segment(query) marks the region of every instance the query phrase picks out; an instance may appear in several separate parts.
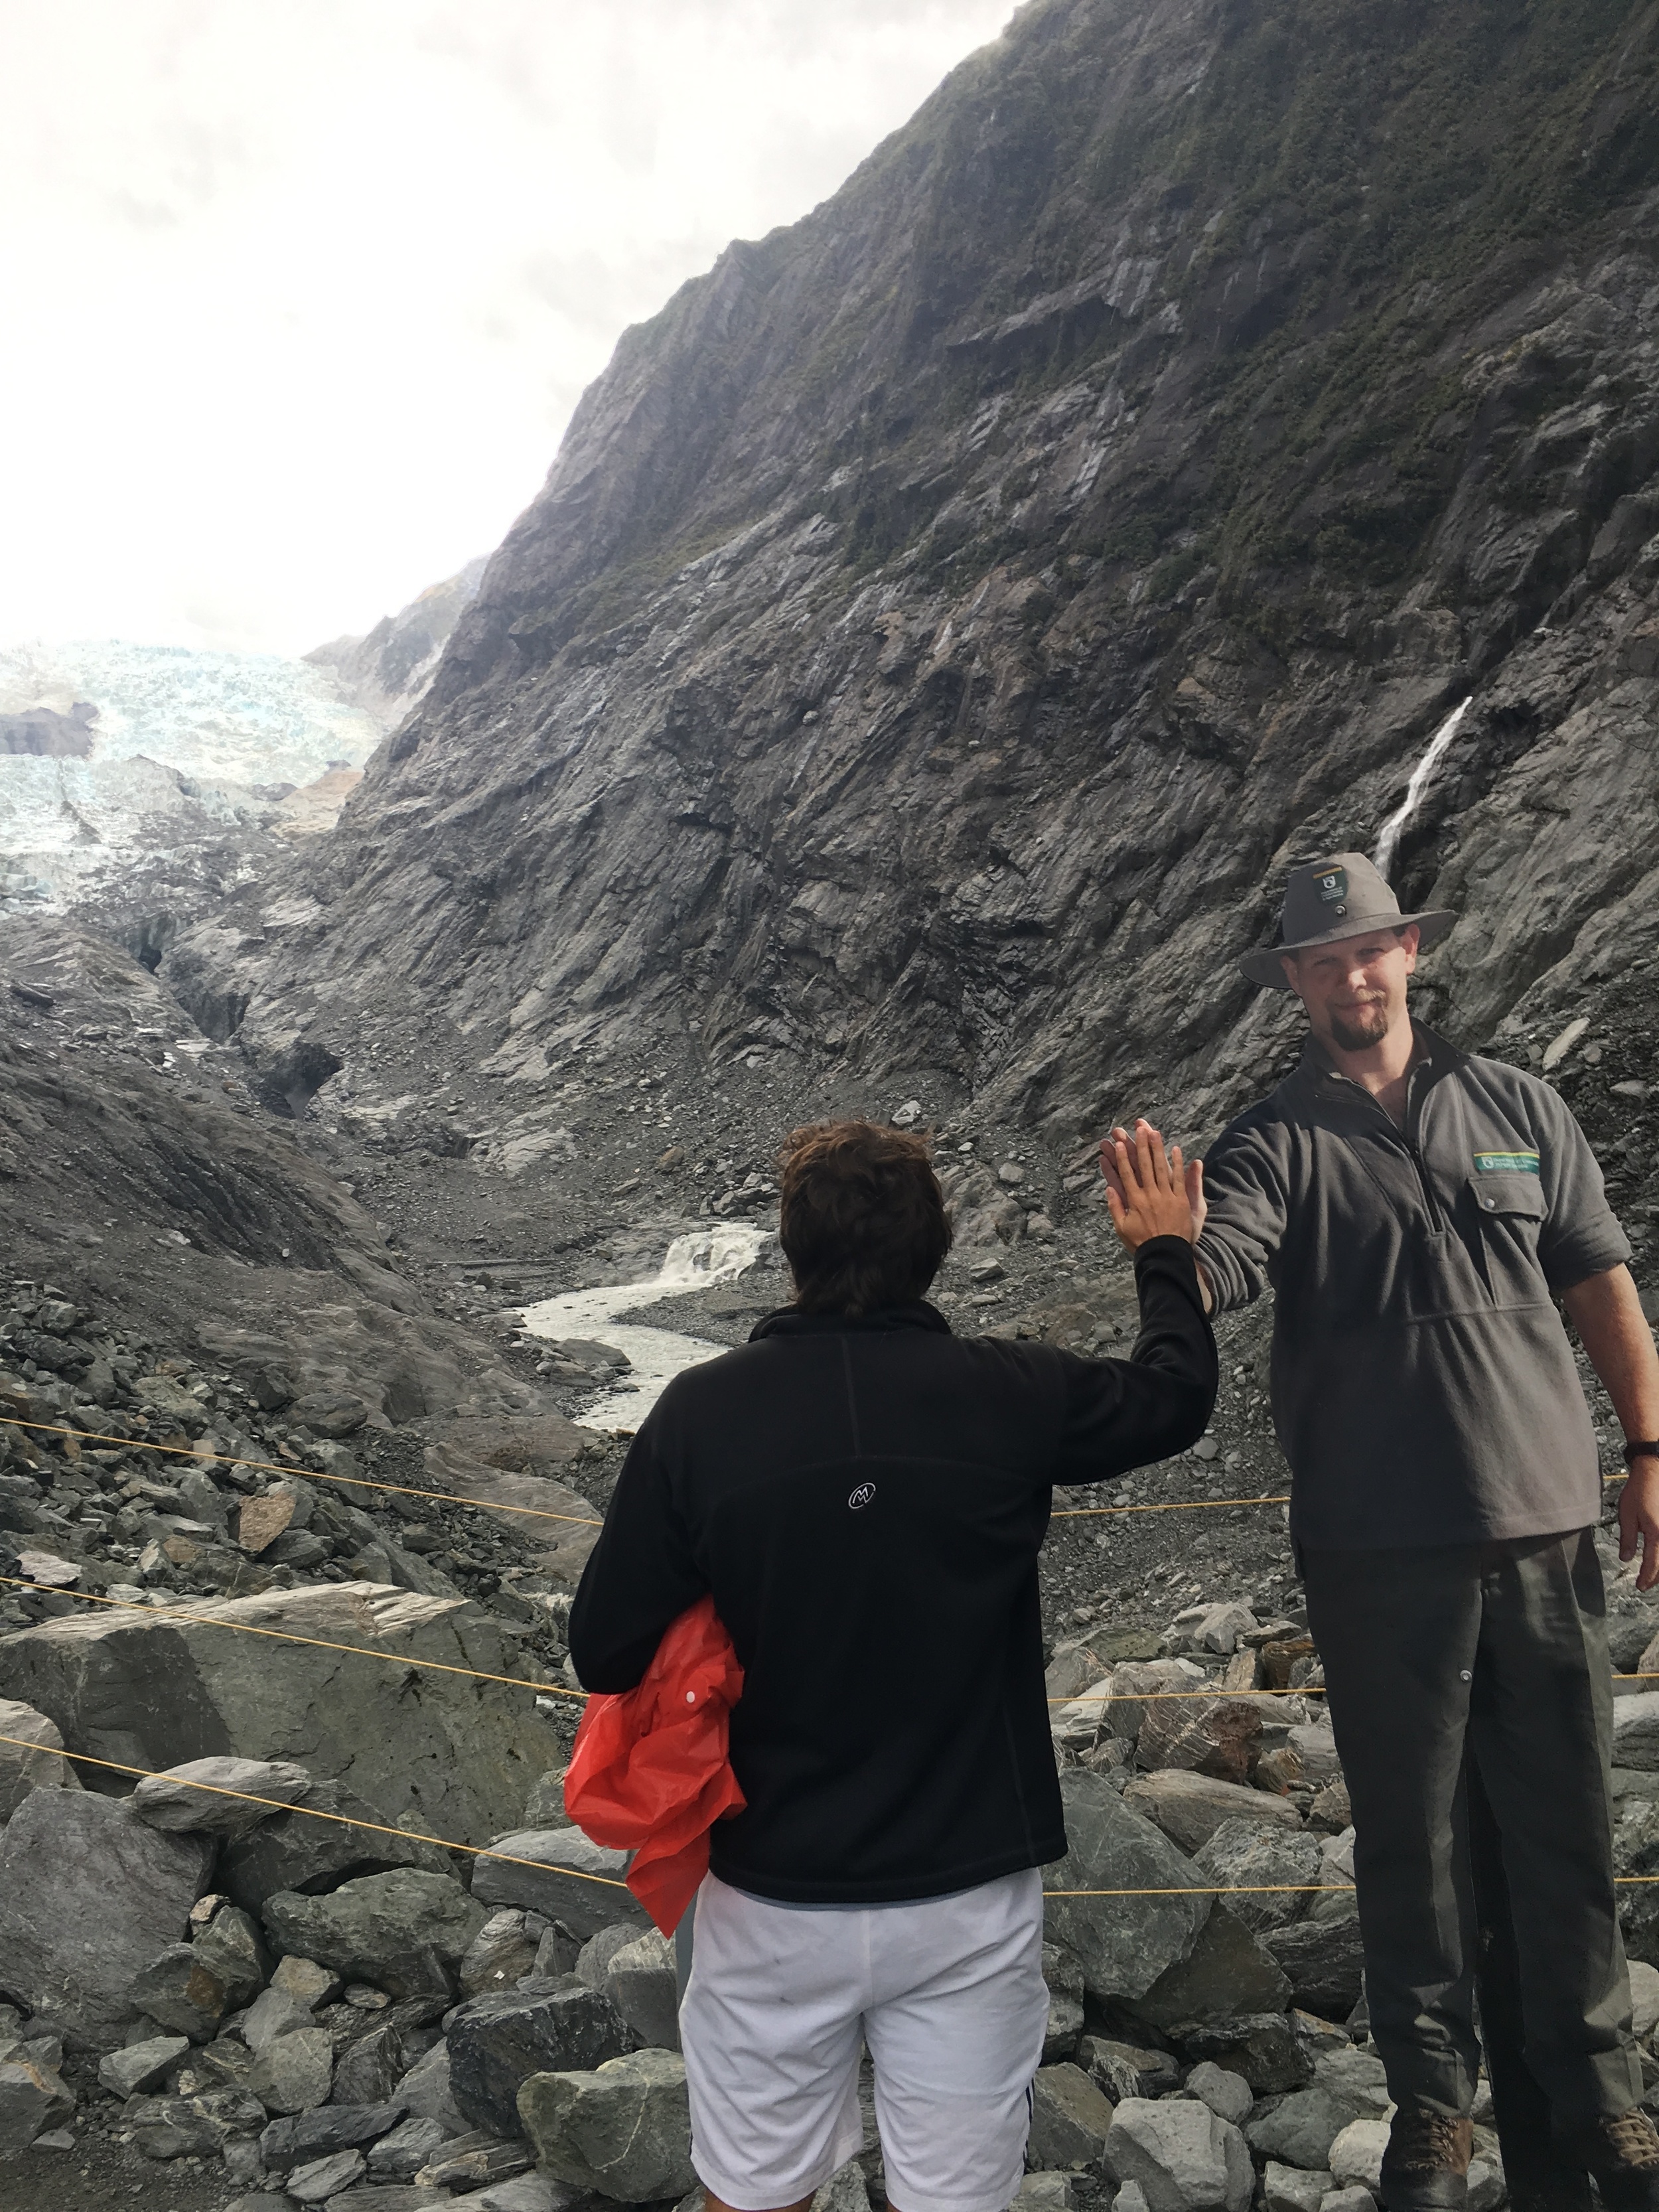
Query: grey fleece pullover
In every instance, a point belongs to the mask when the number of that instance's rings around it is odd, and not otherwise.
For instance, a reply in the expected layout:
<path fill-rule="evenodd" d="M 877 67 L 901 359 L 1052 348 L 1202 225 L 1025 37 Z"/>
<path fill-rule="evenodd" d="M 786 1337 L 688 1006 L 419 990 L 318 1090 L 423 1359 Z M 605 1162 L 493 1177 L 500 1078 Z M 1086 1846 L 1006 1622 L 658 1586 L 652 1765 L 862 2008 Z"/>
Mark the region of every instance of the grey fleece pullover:
<path fill-rule="evenodd" d="M 1291 1533 L 1314 1550 L 1465 1544 L 1567 1531 L 1599 1519 L 1602 1491 L 1589 1416 L 1555 1296 L 1629 1259 L 1630 1247 L 1606 1200 L 1600 1169 L 1571 1112 L 1551 1085 L 1507 1064 L 1466 1054 L 1417 1024 L 1421 1059 L 1411 1079 L 1406 1127 L 1401 1131 L 1362 1087 L 1340 1076 L 1310 1041 L 1297 1067 L 1272 1095 L 1231 1123 L 1206 1159 L 1209 1216 L 1198 1249 L 1218 1312 L 1251 1301 L 1271 1282 L 1276 1295 L 1271 1394 L 1278 1437 L 1292 1469 Z"/>

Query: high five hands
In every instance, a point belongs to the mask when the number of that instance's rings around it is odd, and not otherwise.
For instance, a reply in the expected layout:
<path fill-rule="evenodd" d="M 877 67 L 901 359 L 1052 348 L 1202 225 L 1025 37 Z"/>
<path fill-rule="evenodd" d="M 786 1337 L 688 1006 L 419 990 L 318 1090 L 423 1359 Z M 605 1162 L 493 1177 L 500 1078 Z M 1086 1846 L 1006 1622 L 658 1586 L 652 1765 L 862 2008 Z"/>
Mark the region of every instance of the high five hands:
<path fill-rule="evenodd" d="M 1196 1243 L 1206 1216 L 1202 1160 L 1185 1162 L 1178 1144 L 1166 1154 L 1161 1133 L 1143 1117 L 1138 1120 L 1133 1137 L 1121 1126 L 1100 1144 L 1100 1158 L 1113 1224 L 1121 1242 L 1130 1253 L 1155 1236 L 1177 1235 Z"/>

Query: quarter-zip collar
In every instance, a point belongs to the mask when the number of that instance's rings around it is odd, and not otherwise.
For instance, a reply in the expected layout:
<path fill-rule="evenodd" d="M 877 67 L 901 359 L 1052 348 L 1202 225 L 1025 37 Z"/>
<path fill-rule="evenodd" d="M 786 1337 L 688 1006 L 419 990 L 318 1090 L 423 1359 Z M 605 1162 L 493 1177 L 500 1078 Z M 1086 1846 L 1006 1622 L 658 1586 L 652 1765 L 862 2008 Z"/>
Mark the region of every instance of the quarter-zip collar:
<path fill-rule="evenodd" d="M 1467 1060 L 1457 1048 L 1413 1018 L 1412 1026 L 1418 1054 L 1408 1076 L 1404 1127 L 1398 1126 L 1366 1087 L 1341 1074 L 1322 1044 L 1310 1036 L 1298 1071 L 1312 1085 L 1316 1095 L 1329 1098 L 1334 1094 L 1376 1116 L 1392 1139 L 1409 1157 L 1416 1171 L 1421 1198 L 1431 1230 L 1438 1235 L 1449 1227 L 1445 1210 L 1434 1187 L 1420 1142 L 1423 1107 L 1431 1090 Z"/>
<path fill-rule="evenodd" d="M 1423 1100 L 1431 1088 L 1464 1063 L 1467 1056 L 1448 1040 L 1437 1035 L 1413 1017 L 1411 1023 L 1418 1054 L 1408 1077 L 1407 1119 L 1403 1133 L 1414 1142 Z M 1310 1035 L 1305 1042 L 1297 1074 L 1327 1096 L 1338 1085 L 1343 1097 L 1358 1094 L 1393 1127 L 1396 1126 L 1364 1086 L 1340 1073 L 1324 1047 Z"/>

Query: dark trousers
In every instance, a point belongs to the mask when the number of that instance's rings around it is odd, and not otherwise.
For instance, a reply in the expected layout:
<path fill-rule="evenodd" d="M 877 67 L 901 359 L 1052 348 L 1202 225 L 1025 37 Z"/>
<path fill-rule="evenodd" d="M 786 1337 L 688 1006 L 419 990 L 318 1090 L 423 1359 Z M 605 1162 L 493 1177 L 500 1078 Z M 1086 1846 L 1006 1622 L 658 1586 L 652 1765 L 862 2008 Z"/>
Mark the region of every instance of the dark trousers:
<path fill-rule="evenodd" d="M 1540 2144 L 1557 2128 L 1630 2109 L 1641 2094 L 1611 1862 L 1611 1691 L 1601 1577 L 1589 1531 L 1477 1546 L 1302 1554 L 1310 1630 L 1323 1662 L 1334 1731 L 1354 1813 L 1356 1883 L 1371 2032 L 1395 2100 L 1456 2116 L 1469 2112 L 1480 2062 L 1475 2008 L 1480 2006 L 1495 2106 L 1506 2144 L 1530 2124 Z"/>

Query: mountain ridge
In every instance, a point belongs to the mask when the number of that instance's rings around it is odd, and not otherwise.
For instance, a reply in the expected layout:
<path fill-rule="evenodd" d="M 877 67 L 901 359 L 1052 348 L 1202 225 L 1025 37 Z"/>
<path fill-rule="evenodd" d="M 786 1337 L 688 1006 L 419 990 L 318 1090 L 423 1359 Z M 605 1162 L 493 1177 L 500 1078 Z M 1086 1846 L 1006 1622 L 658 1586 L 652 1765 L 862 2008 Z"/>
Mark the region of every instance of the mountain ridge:
<path fill-rule="evenodd" d="M 1474 909 L 1431 969 L 1425 1005 L 1479 1039 L 1567 986 L 1551 975 L 1587 919 L 1640 881 L 1651 805 L 1642 789 L 1602 839 L 1540 831 L 1540 892 L 1493 904 L 1548 762 L 1568 817 L 1593 789 L 1554 733 L 1585 714 L 1628 776 L 1639 767 L 1659 456 L 1654 236 L 1659 9 L 1638 5 L 1401 8 L 1041 0 L 798 226 L 729 251 L 633 331 L 580 405 L 544 489 L 492 559 L 420 705 L 378 751 L 333 836 L 307 861 L 318 920 L 245 968 L 250 1042 L 318 1027 L 344 1057 L 353 1024 L 420 1012 L 499 1054 L 551 1058 L 665 1035 L 712 1067 L 780 1054 L 864 1080 L 927 1070 L 1007 1115 L 1084 1127 L 1156 1084 L 1207 1118 L 1241 1101 L 1285 1044 L 1285 1020 L 1238 979 L 1231 956 L 1269 933 L 1282 865 L 1303 848 L 1369 842 L 1446 711 L 1474 693 L 1467 722 L 1402 844 L 1396 874 L 1407 899 L 1469 896 Z"/>

